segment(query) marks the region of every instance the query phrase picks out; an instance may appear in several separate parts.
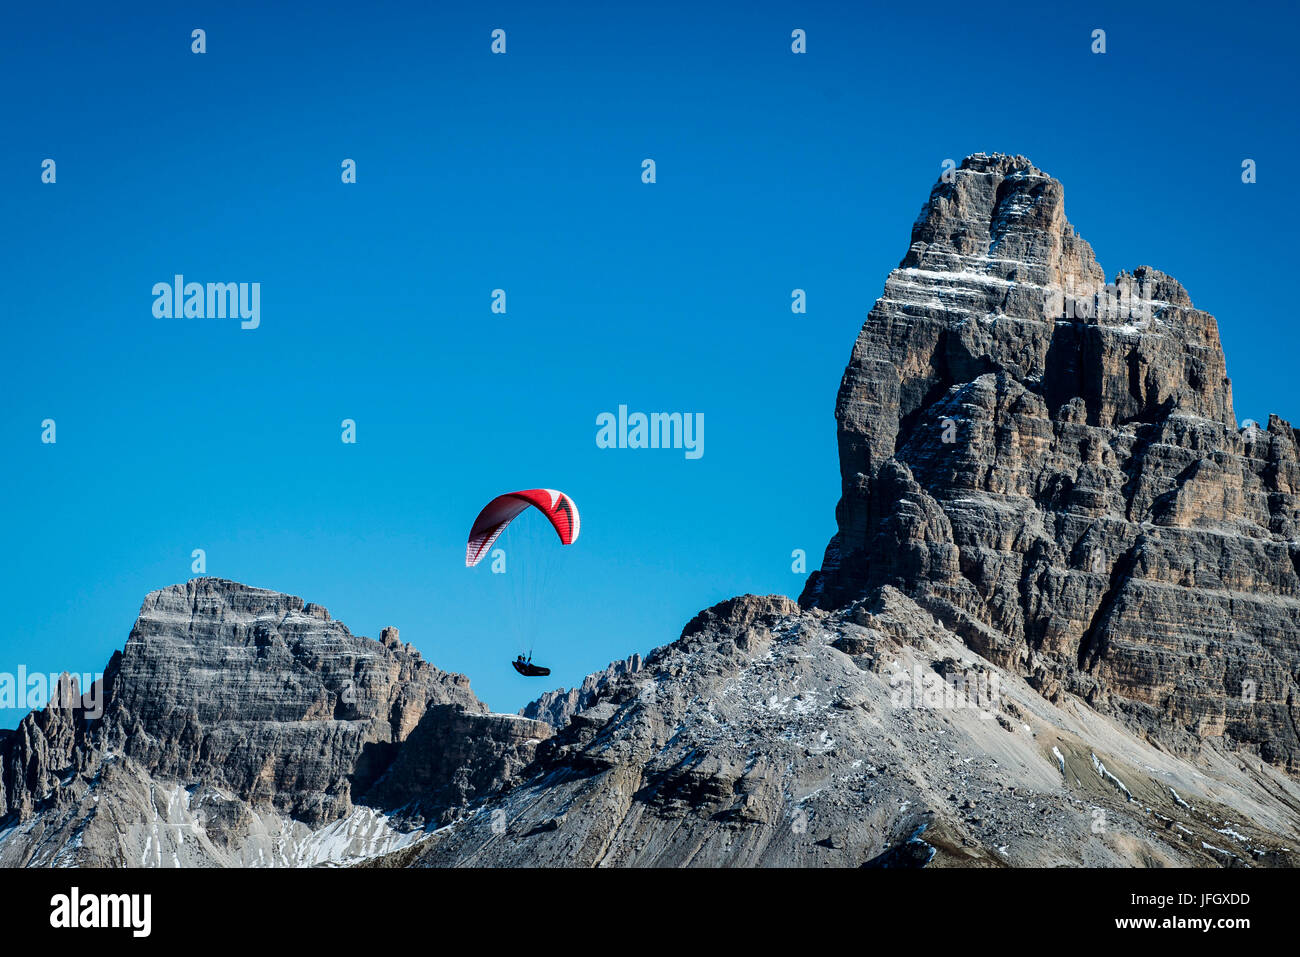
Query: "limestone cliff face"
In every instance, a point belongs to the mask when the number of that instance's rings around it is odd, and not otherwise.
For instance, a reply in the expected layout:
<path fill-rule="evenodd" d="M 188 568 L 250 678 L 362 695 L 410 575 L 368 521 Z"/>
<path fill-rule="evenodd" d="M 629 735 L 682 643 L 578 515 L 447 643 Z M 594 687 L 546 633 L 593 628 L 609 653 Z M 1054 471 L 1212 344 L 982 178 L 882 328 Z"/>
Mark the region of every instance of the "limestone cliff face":
<path fill-rule="evenodd" d="M 354 635 L 323 608 L 292 596 L 207 577 L 149 594 L 124 648 L 106 669 L 103 716 L 91 719 L 82 708 L 52 706 L 26 716 L 16 731 L 0 740 L 0 834 L 0 863 L 51 862 L 70 852 L 70 863 L 138 863 L 157 853 L 161 863 L 251 863 L 266 862 L 267 846 L 305 848 L 311 834 L 345 819 L 373 830 L 372 850 L 394 840 L 393 828 L 374 818 L 403 808 L 404 825 L 446 820 L 481 793 L 502 787 L 551 731 L 547 724 L 490 714 L 463 676 L 438 670 L 388 628 L 380 641 Z M 164 808 L 154 802 L 159 792 L 173 794 Z"/>
<path fill-rule="evenodd" d="M 387 628 L 381 642 L 355 636 L 320 607 L 290 596 L 208 579 L 154 592 L 146 600 L 124 650 L 107 717 L 106 747 L 139 763 L 149 773 L 177 779 L 200 778 L 313 824 L 334 819 L 349 810 L 351 796 L 366 792 L 431 705 L 448 705 L 479 714 L 489 710 L 470 692 L 468 678 L 439 671 Z"/>
<path fill-rule="evenodd" d="M 966 159 L 951 181 L 937 184 L 913 227 L 911 246 L 871 311 L 854 346 L 836 402 L 842 483 L 837 532 L 800 599 L 804 605 L 835 609 L 891 585 L 912 598 L 982 655 L 1025 676 L 1049 698 L 1067 689 L 1176 743 L 1182 732 L 1246 743 L 1268 761 L 1300 773 L 1300 605 L 1297 436 L 1287 422 L 1271 416 L 1266 428 L 1238 429 L 1215 319 L 1196 308 L 1179 282 L 1147 266 L 1119 274 L 1109 288 L 1091 250 L 1065 219 L 1062 185 L 1021 157 L 976 155 Z"/>

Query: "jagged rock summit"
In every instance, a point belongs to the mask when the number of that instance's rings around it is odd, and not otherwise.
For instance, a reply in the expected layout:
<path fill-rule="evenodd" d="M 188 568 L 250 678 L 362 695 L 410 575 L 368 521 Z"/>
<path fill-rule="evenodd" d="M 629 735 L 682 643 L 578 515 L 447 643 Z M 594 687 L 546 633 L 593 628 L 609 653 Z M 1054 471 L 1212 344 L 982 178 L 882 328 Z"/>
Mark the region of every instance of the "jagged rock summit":
<path fill-rule="evenodd" d="M 1021 157 L 976 154 L 934 188 L 912 229 L 911 245 L 861 329 L 835 403 L 843 485 L 836 533 L 801 599 L 805 605 L 835 609 L 894 586 L 990 660 L 1022 676 L 1051 699 L 1065 690 L 1131 720 L 1172 747 L 1185 737 L 1223 737 L 1294 773 L 1300 770 L 1300 599 L 1296 432 L 1274 415 L 1265 428 L 1238 428 L 1215 319 L 1195 306 L 1179 282 L 1146 265 L 1120 274 L 1108 286 L 1091 250 L 1065 219 L 1062 185 Z"/>
<path fill-rule="evenodd" d="M 496 789 L 529 760 L 536 744 L 551 733 L 548 725 L 511 715 L 495 715 L 471 692 L 466 676 L 439 671 L 388 627 L 379 641 L 354 635 L 323 608 L 299 598 L 216 578 L 200 578 L 148 594 L 123 651 L 115 654 L 104 674 L 102 715 L 57 703 L 25 717 L 14 734 L 0 741 L 0 863 L 185 864 L 310 863 L 365 855 L 409 841 L 411 825 L 445 822 L 473 798 Z"/>

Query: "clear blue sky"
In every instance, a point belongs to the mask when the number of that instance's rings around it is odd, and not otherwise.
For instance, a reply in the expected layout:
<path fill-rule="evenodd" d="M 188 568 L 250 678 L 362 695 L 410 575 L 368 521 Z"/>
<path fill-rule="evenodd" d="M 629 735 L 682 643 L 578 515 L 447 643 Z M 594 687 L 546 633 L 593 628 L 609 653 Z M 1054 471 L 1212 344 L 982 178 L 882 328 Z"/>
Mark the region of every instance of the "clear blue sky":
<path fill-rule="evenodd" d="M 1077 4 L 1067 11 L 1013 4 L 589 4 L 301 4 L 293 14 L 269 4 L 9 4 L 0 31 L 5 125 L 0 167 L 4 276 L 0 427 L 5 533 L 0 669 L 98 671 L 125 639 L 146 592 L 190 578 L 191 549 L 206 549 L 207 573 L 301 595 L 367 636 L 393 624 L 440 668 L 468 673 L 479 696 L 504 711 L 625 655 L 670 641 L 697 610 L 739 592 L 800 592 L 790 551 L 805 548 L 814 568 L 833 529 L 838 480 L 833 404 L 840 375 L 861 322 L 908 245 L 910 226 L 945 160 L 981 150 L 1022 153 L 1066 184 L 1067 212 L 1109 273 L 1147 263 L 1174 274 L 1220 322 L 1240 417 L 1300 416 L 1293 366 L 1300 339 L 1293 311 L 1297 15 L 1282 8 Z M 583 510 L 583 530 L 538 624 L 537 658 L 555 669 L 551 682 L 515 676 L 489 570 L 463 568 L 464 538 L 478 508 L 497 492 L 536 485 L 565 489 Z M 153 318 L 151 286 L 180 272 L 192 280 L 261 282 L 261 327 Z M 595 417 L 618 407 L 705 414 L 705 455 L 597 449 Z M 789 312 L 793 288 L 808 290 L 808 315 Z M 507 29 L 507 55 L 488 52 L 494 27 Z M 1090 31 L 1107 30 L 1108 53 L 1090 54 Z M 57 420 L 57 445 L 40 444 L 40 422 Z M 789 52 L 793 28 L 807 30 L 808 54 Z M 491 314 L 490 291 L 506 289 L 508 314 Z M 190 53 L 192 28 L 207 30 L 207 54 Z M 1245 157 L 1258 161 L 1258 184 L 1239 182 Z M 359 423 L 355 446 L 339 441 L 344 417 Z M 357 160 L 358 184 L 339 182 L 344 158 Z M 39 182 L 45 158 L 57 160 L 57 184 Z M 640 182 L 645 157 L 657 160 L 658 183 Z"/>

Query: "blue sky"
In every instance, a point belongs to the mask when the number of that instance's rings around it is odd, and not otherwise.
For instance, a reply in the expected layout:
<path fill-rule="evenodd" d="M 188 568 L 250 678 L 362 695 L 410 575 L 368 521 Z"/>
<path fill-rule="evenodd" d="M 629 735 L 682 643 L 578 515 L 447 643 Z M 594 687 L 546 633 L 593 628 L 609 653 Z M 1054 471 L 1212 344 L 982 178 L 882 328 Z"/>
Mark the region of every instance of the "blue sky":
<path fill-rule="evenodd" d="M 206 549 L 207 573 L 304 596 L 367 636 L 393 624 L 437 666 L 469 674 L 474 690 L 497 710 L 514 710 L 543 690 L 673 639 L 696 611 L 739 592 L 799 594 L 790 552 L 805 549 L 814 568 L 832 531 L 839 486 L 832 406 L 858 328 L 908 244 L 910 226 L 945 160 L 982 150 L 1022 153 L 1065 183 L 1067 212 L 1109 273 L 1147 263 L 1175 275 L 1219 321 L 1240 418 L 1300 417 L 1291 368 L 1300 340 L 1290 305 L 1296 194 L 1288 179 L 1297 154 L 1295 13 L 1280 7 L 1082 5 L 1058 11 L 1009 4 L 899 5 L 801 4 L 566 5 L 318 4 L 294 13 L 260 4 L 56 4 L 8 6 L 0 34 L 6 126 L 0 161 L 4 275 L 0 426 L 5 533 L 0 671 L 98 671 L 124 642 L 146 592 L 190 578 L 191 550 Z M 536 485 L 565 489 L 583 510 L 583 532 L 537 610 L 536 659 L 554 667 L 553 681 L 529 683 L 506 666 L 515 652 L 489 567 L 463 568 L 464 537 L 479 507 L 497 492 Z M 261 325 L 153 318 L 151 287 L 179 272 L 192 280 L 261 282 Z M 597 449 L 595 418 L 616 408 L 703 413 L 706 453 Z M 789 312 L 793 288 L 808 290 L 807 315 Z M 790 53 L 791 29 L 807 30 L 808 54 Z M 495 27 L 507 30 L 507 55 L 488 52 Z M 1258 161 L 1258 183 L 1240 183 L 1242 159 Z M 40 443 L 42 419 L 56 419 L 58 444 Z M 194 27 L 207 30 L 207 54 L 189 52 Z M 492 289 L 507 290 L 507 315 L 490 312 Z M 1092 29 L 1107 30 L 1107 54 L 1090 53 Z M 357 161 L 358 183 L 339 182 L 344 158 Z M 357 444 L 340 442 L 342 419 L 357 421 Z M 40 183 L 43 159 L 56 159 L 57 183 Z M 645 157 L 657 161 L 657 183 L 640 182 Z"/>

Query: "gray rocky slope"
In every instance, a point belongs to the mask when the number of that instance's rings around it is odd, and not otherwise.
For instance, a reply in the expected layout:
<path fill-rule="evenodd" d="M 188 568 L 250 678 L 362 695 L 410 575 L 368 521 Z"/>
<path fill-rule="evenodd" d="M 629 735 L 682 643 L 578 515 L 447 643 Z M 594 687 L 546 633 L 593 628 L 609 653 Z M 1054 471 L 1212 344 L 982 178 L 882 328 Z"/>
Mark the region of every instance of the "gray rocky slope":
<path fill-rule="evenodd" d="M 673 643 L 593 674 L 578 688 L 546 694 L 518 715 L 491 715 L 460 677 L 439 672 L 388 631 L 380 643 L 354 636 L 314 604 L 205 578 L 149 595 L 125 651 L 108 667 L 105 715 L 49 707 L 0 738 L 0 864 L 297 864 L 366 862 L 373 866 L 724 866 L 1295 865 L 1300 844 L 1296 679 L 1300 669 L 1296 436 L 1283 420 L 1238 430 L 1215 324 L 1172 278 L 1142 266 L 1107 285 L 1090 249 L 1064 219 L 1062 185 L 1021 158 L 977 155 L 935 188 L 913 227 L 911 247 L 862 327 L 836 401 L 843 488 L 836 535 L 799 601 L 743 595 L 700 613 Z"/>
<path fill-rule="evenodd" d="M 1051 702 L 1024 680 L 982 658 L 902 592 L 887 585 L 871 598 L 833 612 L 802 608 L 786 598 L 746 596 L 709 609 L 687 626 L 681 639 L 651 655 L 643 669 L 616 677 L 566 728 L 539 746 L 535 763 L 510 789 L 477 806 L 456 822 L 375 863 L 423 866 L 1248 866 L 1295 865 L 1300 829 L 1300 785 L 1276 767 L 1208 739 L 1194 754 L 1177 755 L 1066 692 Z"/>

